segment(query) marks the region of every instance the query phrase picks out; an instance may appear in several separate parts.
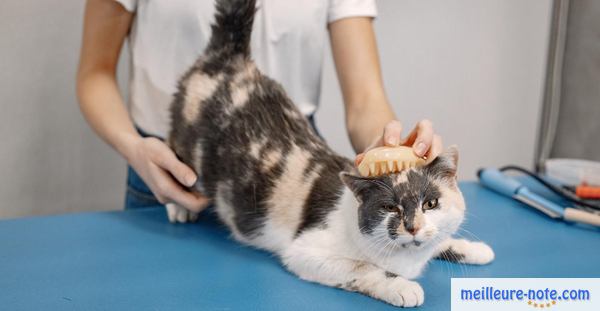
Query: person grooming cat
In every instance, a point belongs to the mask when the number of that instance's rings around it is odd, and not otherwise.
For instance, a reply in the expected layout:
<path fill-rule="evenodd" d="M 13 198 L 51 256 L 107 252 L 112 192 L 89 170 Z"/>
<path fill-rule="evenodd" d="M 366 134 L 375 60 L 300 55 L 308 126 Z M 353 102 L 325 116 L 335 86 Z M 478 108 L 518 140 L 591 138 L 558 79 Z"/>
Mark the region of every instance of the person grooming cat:
<path fill-rule="evenodd" d="M 129 163 L 124 209 L 146 208 L 173 202 L 196 212 L 209 203 L 205 196 L 187 190 L 197 179 L 196 172 L 180 161 L 165 143 L 169 127 L 169 106 L 180 76 L 206 47 L 210 38 L 210 27 L 214 14 L 214 0 L 149 1 L 145 0 L 87 0 L 86 4 L 80 62 L 77 78 L 77 88 L 81 111 L 95 132 L 118 152 Z M 425 119 L 418 122 L 413 129 L 409 129 L 398 120 L 385 93 L 373 24 L 378 11 L 375 0 L 307 0 L 299 1 L 259 0 L 251 47 L 254 62 L 261 71 L 281 84 L 305 117 L 315 126 L 314 116 L 319 107 L 326 44 L 330 42 L 332 59 L 334 63 L 343 99 L 341 103 L 328 102 L 323 105 L 343 104 L 347 134 L 354 150 L 360 153 L 371 147 L 403 145 L 412 147 L 417 156 L 426 155 L 430 162 L 443 150 L 441 138 L 437 135 L 431 122 Z M 117 64 L 123 54 L 128 54 L 129 76 L 129 91 L 126 95 L 119 90 L 116 75 Z M 182 215 L 168 215 L 175 221 L 191 221 Z M 124 45 L 129 53 L 119 53 Z"/>
<path fill-rule="evenodd" d="M 215 211 L 239 242 L 272 252 L 279 257 L 287 269 L 304 280 L 362 293 L 397 306 L 412 307 L 424 303 L 424 290 L 413 279 L 420 275 L 429 260 L 435 257 L 468 264 L 487 264 L 495 258 L 492 249 L 484 243 L 451 238 L 464 218 L 465 203 L 457 183 L 458 150 L 451 146 L 427 165 L 377 177 L 361 177 L 354 167 L 352 161 L 337 154 L 319 137 L 280 84 L 262 73 L 253 62 L 249 47 L 256 8 L 255 0 L 221 0 L 216 2 L 216 14 L 209 43 L 205 51 L 181 79 L 171 107 L 171 128 L 167 142 L 181 160 L 200 176 L 193 189 L 207 196 L 215 206 Z M 198 214 L 174 203 L 168 203 L 169 214 L 185 220 L 196 219 Z"/>

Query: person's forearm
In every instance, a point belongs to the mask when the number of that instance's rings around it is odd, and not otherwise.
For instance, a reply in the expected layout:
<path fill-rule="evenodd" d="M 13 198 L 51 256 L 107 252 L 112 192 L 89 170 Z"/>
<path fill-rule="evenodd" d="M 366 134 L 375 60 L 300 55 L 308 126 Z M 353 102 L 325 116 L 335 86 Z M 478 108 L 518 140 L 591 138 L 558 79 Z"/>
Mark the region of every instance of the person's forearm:
<path fill-rule="evenodd" d="M 356 152 L 362 152 L 373 143 L 381 133 L 385 125 L 396 118 L 388 102 L 384 92 L 376 43 L 371 18 L 365 17 L 354 17 L 338 20 L 329 25 L 332 52 L 341 88 L 346 111 L 346 126 L 352 145 Z"/>
<path fill-rule="evenodd" d="M 114 1 L 96 0 L 87 0 L 85 9 L 83 34 L 77 80 L 77 92 L 81 111 L 88 122 L 97 134 L 127 159 L 134 146 L 135 140 L 141 140 L 130 120 L 116 81 L 116 69 L 123 44 L 131 25 L 133 14 L 124 9 L 122 5 Z"/>
<path fill-rule="evenodd" d="M 106 72 L 98 71 L 87 73 L 80 73 L 78 79 L 77 87 L 80 106 L 82 112 L 88 122 L 97 134 L 127 159 L 134 144 L 140 137 L 133 125 L 124 104 L 121 96 L 113 73 L 107 70 Z"/>
<path fill-rule="evenodd" d="M 371 19 L 366 17 L 354 17 L 338 20 L 329 24 L 330 38 L 335 65 L 343 96 L 346 112 L 346 125 L 351 142 L 355 150 L 358 154 L 356 160 L 358 164 L 361 160 L 365 149 L 380 146 L 395 146 L 402 144 L 412 147 L 416 155 L 420 157 L 427 156 L 430 162 L 442 151 L 442 138 L 434 133 L 432 123 L 428 120 L 421 120 L 406 137 L 402 137 L 402 125 L 397 119 L 387 99 L 384 90 L 375 37 Z"/>
<path fill-rule="evenodd" d="M 391 121 L 397 118 L 384 96 L 372 96 L 374 97 L 362 99 L 367 104 L 350 104 L 346 107 L 350 107 L 346 113 L 346 124 L 351 143 L 354 149 L 358 153 L 362 152 L 379 137 L 381 136 L 382 128 Z"/>

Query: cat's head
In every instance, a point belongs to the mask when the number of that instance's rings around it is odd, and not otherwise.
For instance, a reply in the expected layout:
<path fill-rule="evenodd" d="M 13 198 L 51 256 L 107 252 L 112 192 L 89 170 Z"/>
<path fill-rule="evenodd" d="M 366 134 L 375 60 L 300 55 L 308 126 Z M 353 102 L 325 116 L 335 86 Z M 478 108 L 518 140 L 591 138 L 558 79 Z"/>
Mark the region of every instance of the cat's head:
<path fill-rule="evenodd" d="M 428 165 L 394 174 L 372 178 L 360 177 L 355 174 L 345 172 L 340 175 L 345 184 L 352 190 L 359 204 L 358 209 L 358 228 L 362 235 L 373 243 L 384 245 L 392 245 L 406 249 L 416 249 L 439 242 L 455 232 L 463 219 L 465 207 L 464 199 L 457 185 L 457 172 L 458 150 L 453 145 Z"/>

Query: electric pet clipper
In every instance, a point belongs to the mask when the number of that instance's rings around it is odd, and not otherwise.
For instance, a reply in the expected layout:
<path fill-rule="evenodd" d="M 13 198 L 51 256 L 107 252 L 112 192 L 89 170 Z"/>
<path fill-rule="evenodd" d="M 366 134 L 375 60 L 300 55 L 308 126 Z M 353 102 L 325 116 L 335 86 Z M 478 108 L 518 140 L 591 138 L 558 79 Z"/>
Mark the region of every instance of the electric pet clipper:
<path fill-rule="evenodd" d="M 550 217 L 561 219 L 568 221 L 583 223 L 600 227 L 600 215 L 587 212 L 574 208 L 567 207 L 565 208 L 531 191 L 519 181 L 506 175 L 495 169 L 481 169 L 478 173 L 481 184 L 490 189 L 496 192 L 515 199 L 542 212 Z"/>

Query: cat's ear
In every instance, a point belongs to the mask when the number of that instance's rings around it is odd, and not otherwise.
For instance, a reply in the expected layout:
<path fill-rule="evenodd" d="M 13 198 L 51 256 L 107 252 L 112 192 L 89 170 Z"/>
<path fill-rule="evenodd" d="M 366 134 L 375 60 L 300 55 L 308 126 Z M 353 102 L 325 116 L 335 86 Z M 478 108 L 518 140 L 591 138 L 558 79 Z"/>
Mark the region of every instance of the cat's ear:
<path fill-rule="evenodd" d="M 458 165 L 459 155 L 458 146 L 456 145 L 450 145 L 440 156 L 443 158 L 456 170 Z"/>
<path fill-rule="evenodd" d="M 377 187 L 372 178 L 368 178 L 359 176 L 356 172 L 350 172 L 344 171 L 339 174 L 340 178 L 345 185 L 352 191 L 358 199 L 363 200 L 364 197 L 376 189 Z"/>
<path fill-rule="evenodd" d="M 443 178 L 455 178 L 457 174 L 458 163 L 459 155 L 458 148 L 456 145 L 452 145 L 445 150 L 432 162 L 426 166 L 427 173 L 436 177 Z"/>

